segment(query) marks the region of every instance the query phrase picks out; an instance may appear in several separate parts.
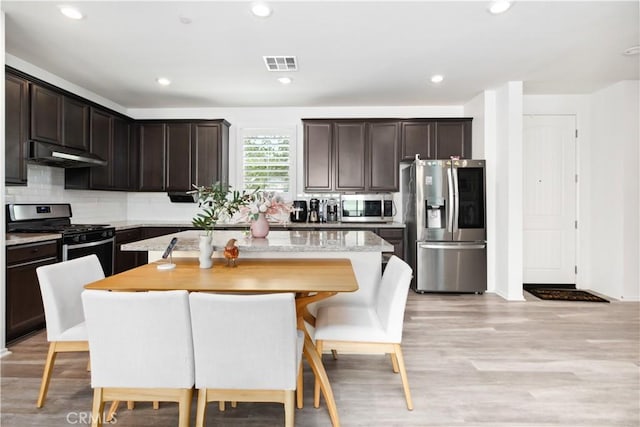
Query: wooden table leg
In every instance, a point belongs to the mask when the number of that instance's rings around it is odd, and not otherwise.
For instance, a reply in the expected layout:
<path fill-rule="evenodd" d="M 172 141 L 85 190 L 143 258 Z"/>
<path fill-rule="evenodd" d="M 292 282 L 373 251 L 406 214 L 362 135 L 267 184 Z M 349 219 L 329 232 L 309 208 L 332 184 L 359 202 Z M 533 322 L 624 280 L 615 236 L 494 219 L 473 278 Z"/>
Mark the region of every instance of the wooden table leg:
<path fill-rule="evenodd" d="M 322 362 L 321 356 L 316 349 L 305 325 L 305 321 L 312 319 L 315 324 L 315 318 L 308 312 L 307 307 L 308 304 L 327 298 L 336 294 L 335 292 L 320 292 L 313 295 L 306 293 L 296 295 L 296 306 L 298 329 L 303 331 L 305 336 L 304 340 L 303 353 L 313 372 L 317 380 L 320 384 L 320 388 L 324 396 L 327 406 L 333 427 L 339 427 L 340 423 L 335 400 L 329 380 Z"/>

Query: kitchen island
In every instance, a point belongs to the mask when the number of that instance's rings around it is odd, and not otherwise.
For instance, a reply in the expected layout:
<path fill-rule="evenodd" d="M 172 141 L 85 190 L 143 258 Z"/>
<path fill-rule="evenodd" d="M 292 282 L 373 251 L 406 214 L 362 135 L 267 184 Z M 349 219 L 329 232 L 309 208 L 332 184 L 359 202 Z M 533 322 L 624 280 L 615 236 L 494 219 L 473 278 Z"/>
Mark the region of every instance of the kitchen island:
<path fill-rule="evenodd" d="M 262 239 L 250 238 L 242 230 L 224 231 L 217 230 L 213 232 L 214 264 L 223 262 L 222 253 L 224 247 L 229 240 L 234 238 L 239 249 L 238 263 L 242 264 L 242 259 L 269 258 L 347 258 L 351 260 L 359 288 L 357 292 L 338 295 L 331 300 L 343 299 L 369 303 L 373 300 L 375 286 L 381 275 L 382 252 L 393 252 L 395 247 L 371 231 L 339 230 L 305 230 L 271 231 L 267 237 Z M 203 231 L 190 230 L 125 244 L 120 248 L 124 251 L 147 251 L 149 262 L 158 260 L 173 237 L 178 239 L 174 252 L 175 257 L 198 257 L 199 237 Z"/>

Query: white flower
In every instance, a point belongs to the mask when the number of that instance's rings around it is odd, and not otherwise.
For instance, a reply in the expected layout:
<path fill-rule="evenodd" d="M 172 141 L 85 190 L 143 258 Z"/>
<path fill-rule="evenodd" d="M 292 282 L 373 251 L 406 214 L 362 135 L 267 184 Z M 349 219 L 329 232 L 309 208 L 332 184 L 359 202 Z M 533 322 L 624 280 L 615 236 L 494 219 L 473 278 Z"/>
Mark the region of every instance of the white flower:
<path fill-rule="evenodd" d="M 259 210 L 262 213 L 266 212 L 268 208 L 268 207 L 267 203 L 264 203 L 260 205 Z"/>
<path fill-rule="evenodd" d="M 259 211 L 258 207 L 254 205 L 252 205 L 251 204 L 250 211 L 253 214 L 257 214 Z"/>

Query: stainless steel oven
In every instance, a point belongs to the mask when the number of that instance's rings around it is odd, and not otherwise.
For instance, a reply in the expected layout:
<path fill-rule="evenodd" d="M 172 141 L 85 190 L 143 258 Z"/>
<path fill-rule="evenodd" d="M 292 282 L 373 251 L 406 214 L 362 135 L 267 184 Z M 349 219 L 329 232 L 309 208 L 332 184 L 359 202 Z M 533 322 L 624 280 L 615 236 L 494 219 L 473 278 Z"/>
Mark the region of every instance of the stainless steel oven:
<path fill-rule="evenodd" d="M 368 194 L 346 195 L 341 195 L 341 218 L 342 222 L 393 222 L 394 208 L 392 195 L 388 193 L 382 194 Z"/>
<path fill-rule="evenodd" d="M 62 261 L 77 258 L 94 253 L 99 259 L 106 277 L 114 274 L 115 228 L 104 224 L 71 224 L 72 213 L 70 204 L 8 204 L 6 214 L 7 232 L 19 233 L 23 232 L 58 233 L 62 235 Z"/>

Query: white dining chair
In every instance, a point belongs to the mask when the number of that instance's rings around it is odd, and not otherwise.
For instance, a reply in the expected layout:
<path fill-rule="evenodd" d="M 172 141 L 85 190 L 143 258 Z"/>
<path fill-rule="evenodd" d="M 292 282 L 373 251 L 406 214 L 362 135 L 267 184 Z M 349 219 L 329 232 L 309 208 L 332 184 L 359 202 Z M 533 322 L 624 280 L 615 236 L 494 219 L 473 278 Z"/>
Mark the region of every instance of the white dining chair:
<path fill-rule="evenodd" d="M 294 403 L 297 378 L 300 366 L 304 336 L 296 327 L 296 312 L 293 294 L 226 295 L 195 292 L 190 295 L 190 300 L 196 375 L 195 384 L 198 390 L 196 426 L 201 427 L 205 425 L 207 403 L 212 401 L 277 402 L 285 404 L 285 426 L 294 427 Z"/>
<path fill-rule="evenodd" d="M 81 298 L 85 285 L 104 278 L 104 273 L 98 257 L 94 254 L 58 263 L 38 267 L 36 270 L 44 307 L 47 336 L 49 346 L 36 407 L 41 408 L 45 402 L 57 353 L 68 352 L 84 352 L 89 350 L 86 327 Z"/>
<path fill-rule="evenodd" d="M 188 295 L 187 291 L 141 292 L 87 291 L 83 292 L 82 299 L 86 317 L 91 363 L 91 385 L 94 390 L 92 413 L 94 427 L 102 424 L 105 401 L 127 400 L 132 401 L 158 401 L 177 402 L 179 406 L 179 427 L 189 427 L 190 409 L 193 394 L 194 372 L 193 347 Z"/>
<path fill-rule="evenodd" d="M 400 372 L 408 410 L 413 410 L 413 405 L 401 346 L 404 316 L 408 291 L 412 276 L 412 269 L 408 264 L 396 256 L 392 256 L 382 277 L 374 304 L 370 306 L 362 305 L 328 305 L 319 308 L 316 319 L 316 326 L 314 336 L 317 350 L 321 355 L 325 348 L 327 349 L 359 354 L 390 354 L 394 373 Z M 319 407 L 319 385 L 317 380 L 314 389 L 314 405 Z"/>

